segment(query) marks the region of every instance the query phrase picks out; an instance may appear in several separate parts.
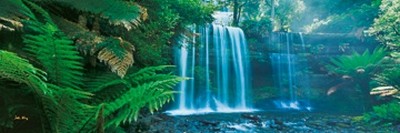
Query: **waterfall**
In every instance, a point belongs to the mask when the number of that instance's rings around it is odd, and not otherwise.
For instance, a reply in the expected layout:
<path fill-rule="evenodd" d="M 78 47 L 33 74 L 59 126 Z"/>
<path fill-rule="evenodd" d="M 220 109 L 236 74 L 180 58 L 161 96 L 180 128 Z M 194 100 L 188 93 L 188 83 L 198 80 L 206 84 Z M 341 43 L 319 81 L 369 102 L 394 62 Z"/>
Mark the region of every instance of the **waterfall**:
<path fill-rule="evenodd" d="M 180 76 L 191 77 L 191 80 L 181 82 L 177 87 L 177 91 L 179 91 L 178 97 L 176 102 L 175 109 L 166 112 L 175 115 L 184 115 L 217 112 L 225 113 L 234 112 L 246 112 L 255 111 L 252 108 L 251 95 L 250 88 L 251 90 L 250 79 L 250 66 L 247 49 L 246 39 L 243 32 L 240 28 L 230 27 L 212 24 L 199 29 L 201 34 L 199 39 L 201 44 L 197 48 L 192 45 L 184 42 L 181 48 L 175 48 L 176 62 L 178 70 Z"/>
<path fill-rule="evenodd" d="M 308 97 L 310 88 L 309 87 L 309 78 L 305 72 L 307 69 L 307 60 L 298 54 L 306 53 L 306 49 L 302 33 L 276 33 L 273 38 L 275 39 L 269 42 L 272 42 L 270 47 L 274 47 L 278 50 L 270 54 L 271 63 L 273 70 L 273 77 L 275 86 L 281 90 L 281 97 L 279 100 L 275 100 L 274 102 L 277 108 L 283 109 L 306 110 L 311 110 L 311 109 Z M 296 36 L 301 44 L 295 44 L 294 38 L 296 38 Z M 295 47 L 300 47 L 302 48 L 295 49 Z M 301 94 L 301 98 L 297 97 Z"/>

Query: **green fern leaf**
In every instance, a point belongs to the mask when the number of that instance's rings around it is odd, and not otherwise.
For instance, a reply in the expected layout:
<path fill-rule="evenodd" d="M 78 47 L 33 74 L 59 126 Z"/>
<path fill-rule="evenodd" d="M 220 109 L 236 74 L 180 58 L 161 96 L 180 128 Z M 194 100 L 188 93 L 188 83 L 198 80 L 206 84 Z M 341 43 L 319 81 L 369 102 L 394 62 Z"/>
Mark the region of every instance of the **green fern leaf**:
<path fill-rule="evenodd" d="M 96 14 L 105 19 L 108 19 L 111 24 L 124 26 L 125 28 L 129 30 L 138 25 L 139 25 L 142 14 L 146 14 L 146 10 L 144 10 L 136 4 L 134 2 L 130 2 L 121 0 L 84 0 L 86 1 L 78 0 L 49 0 L 47 1 L 54 2 L 55 2 L 65 6 L 68 7 L 81 11 Z"/>
<path fill-rule="evenodd" d="M 386 55 L 387 53 L 385 48 L 377 48 L 371 53 L 367 50 L 360 54 L 356 52 L 355 52 L 351 55 L 346 55 L 340 56 L 336 58 L 331 58 L 330 63 L 332 64 L 328 64 L 327 67 L 330 71 L 340 74 L 345 74 L 353 76 L 356 74 L 358 69 L 364 69 L 365 73 L 367 73 L 371 72 L 374 67 L 377 66 Z"/>
<path fill-rule="evenodd" d="M 67 33 L 70 37 L 74 39 L 77 47 L 82 53 L 91 55 L 92 56 L 96 56 L 102 62 L 110 66 L 112 72 L 117 73 L 117 76 L 124 77 L 127 71 L 132 65 L 134 62 L 133 52 L 135 51 L 134 45 L 126 41 L 119 37 L 105 37 L 89 31 L 77 24 L 61 18 L 56 16 L 52 16 L 57 25 L 61 26 L 61 29 Z"/>
<path fill-rule="evenodd" d="M 52 91 L 48 89 L 46 83 L 44 82 L 48 79 L 46 79 L 46 73 L 43 71 L 38 69 L 33 66 L 26 60 L 19 57 L 15 54 L 10 52 L 0 50 L 0 77 L 3 78 L 12 80 L 21 83 L 25 84 L 34 89 L 41 94 L 51 94 Z"/>
<path fill-rule="evenodd" d="M 172 67 L 174 66 L 169 65 L 150 67 L 142 69 L 137 72 L 132 74 L 128 74 L 128 76 L 122 79 L 118 79 L 110 80 L 107 82 L 103 82 L 103 84 L 95 83 L 99 85 L 96 89 L 96 94 L 107 93 L 107 96 L 101 95 L 94 96 L 105 101 L 103 114 L 106 119 L 104 126 L 107 129 L 116 127 L 124 123 L 129 123 L 137 119 L 140 109 L 147 107 L 151 113 L 160 109 L 164 104 L 169 102 L 173 97 L 173 95 L 177 92 L 173 91 L 173 87 L 182 80 L 188 79 L 186 78 L 179 77 L 171 73 L 165 74 L 159 72 Z M 104 81 L 102 77 L 100 81 Z"/>
<path fill-rule="evenodd" d="M 74 45 L 73 47 L 73 42 L 66 37 L 54 24 L 50 23 L 43 23 L 33 20 L 26 20 L 26 25 L 27 31 L 30 31 L 23 36 L 24 42 L 26 45 L 26 50 L 31 54 L 38 59 L 48 73 L 50 79 L 49 81 L 60 86 L 76 88 L 81 88 L 78 86 L 82 85 L 81 79 L 83 66 L 80 62 L 81 58 L 78 51 L 77 52 Z"/>

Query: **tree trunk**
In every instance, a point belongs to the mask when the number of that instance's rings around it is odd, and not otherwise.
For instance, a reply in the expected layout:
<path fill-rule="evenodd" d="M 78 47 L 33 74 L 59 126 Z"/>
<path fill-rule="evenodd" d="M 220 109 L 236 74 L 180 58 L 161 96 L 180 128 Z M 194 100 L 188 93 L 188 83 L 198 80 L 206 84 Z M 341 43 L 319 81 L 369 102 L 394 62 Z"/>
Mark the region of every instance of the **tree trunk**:
<path fill-rule="evenodd" d="M 234 0 L 233 3 L 234 4 L 233 7 L 234 8 L 233 11 L 233 21 L 232 25 L 234 26 L 238 26 L 239 24 L 239 4 L 238 0 Z"/>

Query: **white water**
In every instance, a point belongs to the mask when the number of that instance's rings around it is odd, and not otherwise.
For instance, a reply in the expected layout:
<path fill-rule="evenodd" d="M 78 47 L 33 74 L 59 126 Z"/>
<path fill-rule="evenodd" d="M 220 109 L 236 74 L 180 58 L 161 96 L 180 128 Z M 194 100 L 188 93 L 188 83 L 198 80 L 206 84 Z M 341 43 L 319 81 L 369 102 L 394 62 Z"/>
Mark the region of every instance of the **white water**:
<path fill-rule="evenodd" d="M 192 114 L 217 113 L 246 112 L 256 111 L 252 108 L 250 92 L 248 91 L 251 87 L 249 83 L 250 66 L 248 61 L 246 40 L 243 32 L 240 28 L 228 27 L 217 25 L 212 25 L 201 29 L 201 45 L 197 51 L 196 51 L 195 47 L 188 46 L 177 49 L 176 57 L 177 55 L 179 60 L 178 68 L 181 76 L 187 77 L 188 76 L 192 77 L 192 79 L 188 81 L 184 81 L 180 83 L 177 89 L 179 92 L 176 108 L 166 112 L 172 115 L 188 115 Z M 202 79 L 197 79 L 194 77 L 202 77 Z M 195 71 L 200 69 L 205 71 Z"/>
<path fill-rule="evenodd" d="M 296 54 L 303 52 L 306 50 L 302 33 L 295 34 L 291 33 L 278 33 L 276 40 L 272 40 L 272 45 L 279 45 L 275 46 L 280 50 L 275 53 L 270 53 L 271 60 L 271 64 L 273 68 L 274 75 L 275 87 L 278 87 L 281 91 L 281 99 L 274 101 L 275 106 L 281 109 L 304 110 L 310 110 L 312 109 L 310 105 L 309 100 L 307 97 L 310 89 L 308 77 L 304 74 L 302 74 L 307 68 L 307 63 L 301 62 L 298 60 L 302 57 Z M 298 35 L 301 45 L 301 50 L 295 53 L 293 48 L 294 47 L 293 36 Z M 303 96 L 302 98 L 298 98 L 299 94 Z"/>
<path fill-rule="evenodd" d="M 180 55 L 180 59 L 179 66 L 182 67 L 178 69 L 180 70 L 179 72 L 181 77 L 188 77 L 187 72 L 187 62 L 186 62 L 188 58 L 188 51 L 186 47 L 188 47 L 185 45 L 181 47 L 179 55 Z M 186 90 L 187 82 L 189 81 L 182 81 L 180 84 L 179 91 L 181 92 L 179 96 L 180 99 L 185 99 L 186 93 L 187 92 Z M 180 100 L 179 103 L 179 108 L 186 108 L 186 106 L 185 106 L 187 101 L 183 100 Z"/>

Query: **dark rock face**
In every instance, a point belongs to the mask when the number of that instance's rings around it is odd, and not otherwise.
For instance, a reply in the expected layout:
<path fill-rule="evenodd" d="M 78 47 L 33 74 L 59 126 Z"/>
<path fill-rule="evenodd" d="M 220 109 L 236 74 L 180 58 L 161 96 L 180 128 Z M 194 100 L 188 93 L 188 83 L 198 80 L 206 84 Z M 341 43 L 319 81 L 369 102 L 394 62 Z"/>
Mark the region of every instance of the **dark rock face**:
<path fill-rule="evenodd" d="M 221 133 L 254 132 L 273 133 L 277 132 L 294 133 L 310 132 L 314 133 L 327 132 L 346 132 L 350 133 L 357 132 L 394 132 L 398 131 L 397 126 L 389 127 L 385 127 L 366 125 L 366 123 L 352 122 L 352 116 L 326 114 L 308 113 L 292 113 L 288 112 L 284 113 L 280 112 L 259 112 L 257 113 L 243 113 L 221 114 L 208 114 L 202 115 L 180 116 L 169 116 L 165 114 L 157 114 L 144 117 L 137 122 L 136 122 L 129 128 L 129 132 L 134 133 L 140 132 L 147 133 Z"/>

